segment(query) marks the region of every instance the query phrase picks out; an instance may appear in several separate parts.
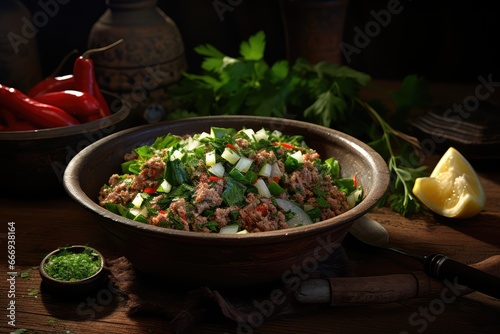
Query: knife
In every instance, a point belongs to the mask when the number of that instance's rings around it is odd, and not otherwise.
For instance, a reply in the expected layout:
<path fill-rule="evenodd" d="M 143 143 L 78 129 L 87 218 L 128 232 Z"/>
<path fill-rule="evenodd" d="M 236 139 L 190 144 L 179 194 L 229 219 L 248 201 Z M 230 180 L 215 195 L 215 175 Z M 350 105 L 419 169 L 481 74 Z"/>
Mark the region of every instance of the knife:
<path fill-rule="evenodd" d="M 500 278 L 489 273 L 449 258 L 443 254 L 433 253 L 423 256 L 417 255 L 404 250 L 388 247 L 389 235 L 387 231 L 381 224 L 365 215 L 355 220 L 350 230 L 351 234 L 361 241 L 369 245 L 397 252 L 416 259 L 423 265 L 423 269 L 429 276 L 442 281 L 447 280 L 458 284 L 499 299 L 500 299 Z"/>
<path fill-rule="evenodd" d="M 298 302 L 306 304 L 317 303 L 334 306 L 364 304 L 375 304 L 397 302 L 425 296 L 447 295 L 448 301 L 475 291 L 460 284 L 455 280 L 437 280 L 423 271 L 418 271 L 406 274 L 396 274 L 361 277 L 333 277 L 325 279 L 317 278 L 305 280 L 295 292 L 295 297 Z M 498 280 L 500 275 L 500 255 L 495 255 L 469 267 L 490 275 Z"/>

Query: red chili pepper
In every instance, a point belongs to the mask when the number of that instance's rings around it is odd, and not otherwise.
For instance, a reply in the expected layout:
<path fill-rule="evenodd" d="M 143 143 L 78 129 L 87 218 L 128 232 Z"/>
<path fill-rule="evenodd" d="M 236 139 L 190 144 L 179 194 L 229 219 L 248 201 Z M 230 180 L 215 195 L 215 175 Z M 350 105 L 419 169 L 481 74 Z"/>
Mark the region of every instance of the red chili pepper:
<path fill-rule="evenodd" d="M 66 90 L 75 89 L 75 85 L 74 76 L 71 74 L 69 75 L 53 77 L 49 77 L 39 82 L 34 86 L 30 89 L 27 95 L 31 97 L 35 97 L 49 93 L 59 91 Z"/>
<path fill-rule="evenodd" d="M 160 214 L 164 214 L 167 212 L 164 210 L 160 210 L 159 212 Z"/>
<path fill-rule="evenodd" d="M 260 212 L 262 216 L 262 217 L 266 217 L 268 213 L 268 211 L 267 206 L 263 204 L 259 204 L 255 209 L 256 212 Z"/>
<path fill-rule="evenodd" d="M 286 149 L 291 149 L 295 147 L 291 144 L 283 142 L 275 142 L 274 145 L 277 146 L 281 146 Z"/>
<path fill-rule="evenodd" d="M 38 128 L 31 123 L 21 119 L 17 118 L 11 111 L 0 108 L 0 117 L 3 118 L 5 125 L 2 125 L 0 131 L 24 131 L 37 130 Z"/>
<path fill-rule="evenodd" d="M 77 90 L 88 93 L 92 95 L 98 100 L 101 107 L 99 114 L 102 118 L 110 115 L 111 113 L 107 104 L 101 92 L 96 79 L 94 69 L 93 61 L 90 59 L 86 59 L 81 56 L 75 61 L 73 72 L 75 77 L 75 86 Z"/>
<path fill-rule="evenodd" d="M 0 106 L 2 106 L 6 109 L 13 111 L 15 115 L 23 119 L 31 122 L 35 125 L 42 128 L 62 127 L 65 126 L 79 124 L 79 121 L 60 108 L 39 102 L 29 97 L 17 89 L 8 87 L 0 84 Z"/>
<path fill-rule="evenodd" d="M 144 189 L 144 192 L 151 195 L 155 193 L 157 189 L 156 187 L 148 187 Z"/>
<path fill-rule="evenodd" d="M 231 149 L 232 150 L 236 151 L 237 149 L 235 146 L 229 143 L 228 144 L 227 142 L 226 147 Z"/>
<path fill-rule="evenodd" d="M 353 183 L 354 187 L 357 187 L 357 173 L 355 173 L 353 177 Z"/>
<path fill-rule="evenodd" d="M 92 60 L 88 58 L 90 54 L 107 50 L 124 41 L 121 39 L 116 42 L 102 48 L 92 49 L 88 50 L 75 60 L 73 70 L 73 74 L 75 78 L 75 82 L 76 90 L 89 93 L 95 97 L 99 102 L 101 106 L 100 116 L 105 117 L 111 115 L 111 112 L 106 101 L 103 96 L 96 80 L 94 64 Z"/>
<path fill-rule="evenodd" d="M 187 219 L 185 214 L 181 213 L 179 215 L 182 220 L 186 221 Z"/>
<path fill-rule="evenodd" d="M 216 182 L 222 180 L 222 178 L 215 176 L 210 176 L 209 179 L 209 181 Z"/>
<path fill-rule="evenodd" d="M 273 177 L 274 182 L 279 183 L 280 179 L 280 177 Z"/>
<path fill-rule="evenodd" d="M 35 98 L 37 101 L 59 107 L 82 121 L 91 116 L 98 115 L 101 107 L 99 103 L 95 97 L 89 93 L 72 90 L 64 90 L 64 91 L 48 93 Z"/>

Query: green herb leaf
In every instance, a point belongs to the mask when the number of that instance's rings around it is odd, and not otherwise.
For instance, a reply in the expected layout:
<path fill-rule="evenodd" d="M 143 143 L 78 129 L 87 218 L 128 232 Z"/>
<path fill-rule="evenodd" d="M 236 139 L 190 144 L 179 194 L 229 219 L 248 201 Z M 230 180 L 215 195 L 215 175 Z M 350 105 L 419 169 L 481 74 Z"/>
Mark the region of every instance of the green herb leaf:
<path fill-rule="evenodd" d="M 263 59 L 264 55 L 264 52 L 266 44 L 266 40 L 265 35 L 263 31 L 259 31 L 258 33 L 250 37 L 248 41 L 242 42 L 240 46 L 240 54 L 243 56 L 244 60 L 253 60 L 257 61 Z"/>
<path fill-rule="evenodd" d="M 165 179 L 173 186 L 178 186 L 184 184 L 189 184 L 190 180 L 189 176 L 183 165 L 182 161 L 178 159 L 173 160 L 168 160 L 166 164 L 165 173 Z"/>
<path fill-rule="evenodd" d="M 229 178 L 226 183 L 226 189 L 222 192 L 222 197 L 225 203 L 229 206 L 234 205 L 238 205 L 244 201 L 245 197 L 245 192 L 247 187 L 241 183 L 233 179 Z"/>

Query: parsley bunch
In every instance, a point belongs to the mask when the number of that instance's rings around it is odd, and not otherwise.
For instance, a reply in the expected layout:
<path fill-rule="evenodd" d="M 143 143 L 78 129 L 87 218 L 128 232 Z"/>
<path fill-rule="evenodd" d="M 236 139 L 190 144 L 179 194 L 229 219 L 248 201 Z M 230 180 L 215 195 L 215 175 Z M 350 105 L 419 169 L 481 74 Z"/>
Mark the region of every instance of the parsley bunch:
<path fill-rule="evenodd" d="M 298 59 L 292 64 L 285 60 L 281 60 L 269 65 L 264 58 L 266 41 L 264 32 L 259 32 L 240 44 L 240 55 L 234 58 L 224 54 L 210 44 L 201 45 L 195 48 L 196 52 L 205 57 L 201 65 L 203 74 L 185 73 L 178 85 L 170 89 L 169 94 L 182 102 L 180 107 L 168 115 L 169 119 L 198 116 L 243 114 L 298 119 L 334 128 L 358 138 L 369 144 L 386 159 L 393 180 L 388 192 L 380 204 L 387 204 L 395 211 L 405 215 L 417 212 L 421 209 L 419 202 L 412 194 L 411 189 L 416 178 L 424 175 L 426 167 L 421 164 L 421 153 L 417 140 L 391 127 L 387 121 L 391 115 L 393 124 L 405 126 L 406 118 L 415 107 L 425 107 L 429 101 L 425 80 L 412 75 L 405 78 L 398 92 L 390 92 L 374 86 L 370 76 L 346 66 L 323 62 L 312 64 L 303 59 Z M 391 111 L 379 101 L 362 101 L 359 96 L 362 88 L 375 89 L 385 94 L 392 100 L 395 110 Z"/>

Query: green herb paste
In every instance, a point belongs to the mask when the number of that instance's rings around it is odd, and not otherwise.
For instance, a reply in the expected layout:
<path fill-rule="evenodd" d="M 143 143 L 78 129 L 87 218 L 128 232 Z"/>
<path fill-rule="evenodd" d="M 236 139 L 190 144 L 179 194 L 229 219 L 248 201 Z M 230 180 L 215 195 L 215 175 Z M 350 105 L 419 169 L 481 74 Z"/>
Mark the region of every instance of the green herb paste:
<path fill-rule="evenodd" d="M 44 269 L 48 276 L 58 280 L 67 281 L 74 281 L 84 279 L 93 275 L 100 269 L 101 264 L 101 260 L 98 254 L 92 250 L 87 248 L 82 252 L 76 253 L 63 249 L 49 258 L 44 265 Z"/>

